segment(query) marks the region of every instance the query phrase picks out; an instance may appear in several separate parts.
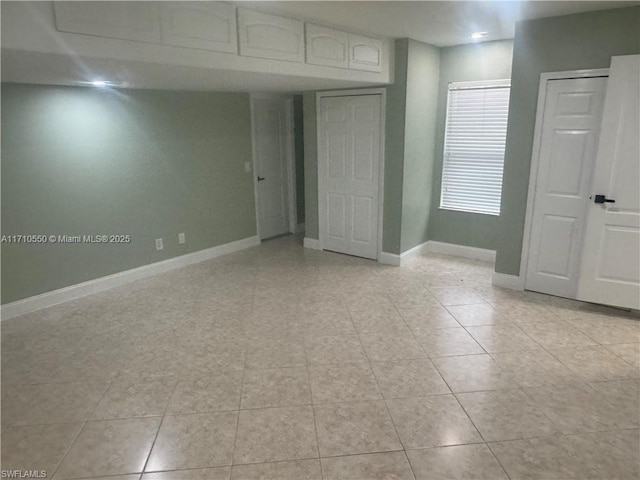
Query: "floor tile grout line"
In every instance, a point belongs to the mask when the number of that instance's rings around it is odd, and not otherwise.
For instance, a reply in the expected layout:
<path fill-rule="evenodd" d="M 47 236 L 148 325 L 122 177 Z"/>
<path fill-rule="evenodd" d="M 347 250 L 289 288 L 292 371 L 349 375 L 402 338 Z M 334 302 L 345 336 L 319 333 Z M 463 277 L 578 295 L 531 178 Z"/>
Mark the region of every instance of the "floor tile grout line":
<path fill-rule="evenodd" d="M 369 355 L 363 345 L 362 345 L 363 349 L 368 360 L 369 368 L 373 377 L 375 381 L 378 392 L 381 396 L 381 400 L 385 407 L 386 412 L 389 419 L 394 428 L 397 440 L 402 447 L 403 451 L 405 450 L 405 446 L 399 433 L 398 428 L 392 416 L 388 405 L 384 397 L 383 391 L 380 387 L 378 379 L 374 371 L 370 356 Z M 361 344 L 362 342 L 359 333 L 357 334 Z M 351 316 L 351 313 L 348 314 Z M 397 307 L 396 310 L 397 313 Z"/>
<path fill-rule="evenodd" d="M 489 442 L 485 443 L 485 444 L 489 450 L 504 472 L 510 480 L 512 479 L 512 477 L 509 473 L 506 468 L 503 464 L 498 457 L 498 456 L 494 451 L 490 443 Z"/>
<path fill-rule="evenodd" d="M 240 423 L 242 400 L 244 393 L 244 385 L 249 355 L 248 349 L 250 345 L 246 344 L 244 350 L 244 357 L 240 392 L 238 402 L 238 407 L 239 409 L 236 416 L 236 422 L 233 446 L 231 453 L 231 467 L 230 476 L 232 473 L 234 463 Z M 254 309 L 255 295 L 257 286 L 257 282 L 254 281 L 251 293 L 251 314 L 253 314 Z M 250 328 L 250 324 L 246 324 L 247 329 Z"/>
<path fill-rule="evenodd" d="M 309 394 L 311 401 L 311 407 L 310 407 L 313 420 L 315 437 L 316 441 L 316 447 L 318 454 L 318 461 L 320 468 L 320 474 L 322 479 L 324 479 L 324 475 L 323 470 L 321 458 L 320 448 L 320 444 L 316 419 L 315 410 L 313 406 L 313 393 L 312 389 L 311 376 L 309 368 L 310 366 L 307 361 L 305 368 L 307 375 Z"/>
<path fill-rule="evenodd" d="M 238 402 L 238 407 L 239 409 L 236 416 L 236 423 L 234 437 L 233 447 L 231 453 L 231 468 L 233 469 L 237 444 L 238 435 L 240 423 L 242 400 L 244 393 L 244 385 L 247 368 L 248 353 L 245 348 L 244 357 L 244 367 L 242 371 L 242 375 L 240 392 Z M 255 285 L 254 290 L 255 292 Z"/>
<path fill-rule="evenodd" d="M 53 478 L 71 450 L 84 430 L 88 422 L 89 421 L 84 421 L 80 429 L 77 434 L 67 448 L 64 453 L 60 461 L 56 466 L 53 471 L 50 478 Z"/>
<path fill-rule="evenodd" d="M 112 380 L 110 380 L 107 385 L 105 389 L 100 397 L 96 402 L 93 408 L 87 415 L 87 419 L 85 419 L 81 428 L 77 435 L 71 443 L 65 452 L 61 460 L 56 467 L 53 472 L 52 477 L 53 477 L 71 449 L 77 440 L 87 424 L 90 421 L 93 414 L 97 408 L 99 404 L 106 395 L 112 383 Z M 75 423 L 73 422 L 65 422 L 68 423 Z"/>
<path fill-rule="evenodd" d="M 140 479 L 144 475 L 155 446 L 157 440 L 165 420 L 167 414 L 166 413 L 172 398 L 175 392 L 180 381 L 180 378 L 176 378 L 176 380 L 173 386 L 172 393 L 168 397 L 159 425 L 148 453 L 140 474 Z"/>

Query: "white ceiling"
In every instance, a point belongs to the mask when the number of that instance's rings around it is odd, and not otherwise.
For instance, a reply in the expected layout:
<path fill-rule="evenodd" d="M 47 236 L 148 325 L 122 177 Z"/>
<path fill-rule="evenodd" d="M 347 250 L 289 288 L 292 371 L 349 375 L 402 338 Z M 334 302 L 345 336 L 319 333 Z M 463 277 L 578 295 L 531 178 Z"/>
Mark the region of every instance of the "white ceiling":
<path fill-rule="evenodd" d="M 514 37 L 515 23 L 520 20 L 557 16 L 589 11 L 616 8 L 640 4 L 636 1 L 512 1 L 279 1 L 235 2 L 240 6 L 245 6 L 299 19 L 359 31 L 373 35 L 400 38 L 408 37 L 438 46 L 449 46 L 473 42 L 469 34 L 480 31 L 488 32 L 485 40 L 509 39 Z"/>

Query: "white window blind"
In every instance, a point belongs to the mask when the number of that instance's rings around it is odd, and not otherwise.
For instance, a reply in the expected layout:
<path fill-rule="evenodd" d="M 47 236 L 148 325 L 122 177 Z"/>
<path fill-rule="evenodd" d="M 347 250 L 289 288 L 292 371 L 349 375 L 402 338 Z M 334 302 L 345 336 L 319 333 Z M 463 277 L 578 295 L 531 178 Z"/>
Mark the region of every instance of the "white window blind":
<path fill-rule="evenodd" d="M 440 208 L 449 209 L 496 215 L 500 215 L 500 207 L 510 87 L 508 80 L 481 83 L 477 82 L 453 83 L 449 84 Z"/>

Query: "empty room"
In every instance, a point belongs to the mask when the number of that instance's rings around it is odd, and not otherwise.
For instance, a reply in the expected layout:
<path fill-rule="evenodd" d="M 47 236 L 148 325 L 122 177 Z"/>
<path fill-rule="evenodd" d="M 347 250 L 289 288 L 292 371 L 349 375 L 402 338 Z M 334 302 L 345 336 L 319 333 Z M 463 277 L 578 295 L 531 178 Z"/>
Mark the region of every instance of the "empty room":
<path fill-rule="evenodd" d="M 501 480 L 638 480 L 640 472 L 640 2 L 634 1 L 1 1 L 1 417 L 0 477 L 66 480 Z"/>

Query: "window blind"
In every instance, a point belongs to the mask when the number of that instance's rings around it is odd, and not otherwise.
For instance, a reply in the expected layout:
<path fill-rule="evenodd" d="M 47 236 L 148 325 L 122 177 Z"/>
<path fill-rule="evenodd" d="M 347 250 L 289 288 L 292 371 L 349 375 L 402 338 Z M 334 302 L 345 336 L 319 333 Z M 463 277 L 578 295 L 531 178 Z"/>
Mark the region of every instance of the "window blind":
<path fill-rule="evenodd" d="M 449 209 L 496 215 L 500 215 L 500 207 L 510 87 L 508 81 L 498 81 L 489 83 L 479 84 L 475 82 L 449 84 L 440 208 Z"/>

